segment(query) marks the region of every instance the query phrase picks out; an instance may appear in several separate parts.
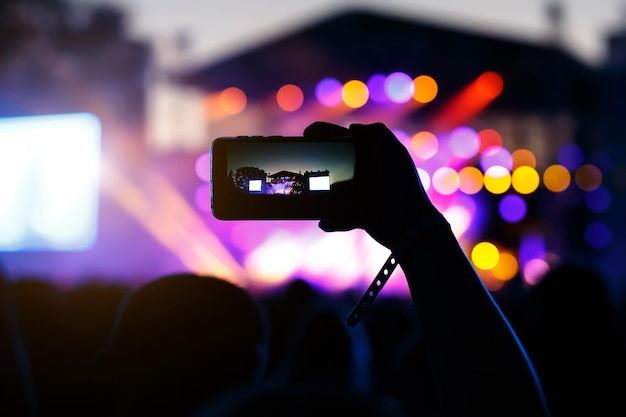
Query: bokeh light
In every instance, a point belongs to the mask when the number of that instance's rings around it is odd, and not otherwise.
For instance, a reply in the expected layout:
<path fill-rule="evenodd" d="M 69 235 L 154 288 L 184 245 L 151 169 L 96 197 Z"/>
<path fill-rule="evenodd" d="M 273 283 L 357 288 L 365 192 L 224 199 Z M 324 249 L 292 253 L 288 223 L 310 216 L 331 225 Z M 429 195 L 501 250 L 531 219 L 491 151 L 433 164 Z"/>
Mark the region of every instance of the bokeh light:
<path fill-rule="evenodd" d="M 536 158 L 534 154 L 530 150 L 526 149 L 518 149 L 514 151 L 511 154 L 513 162 L 512 169 L 514 170 L 522 166 L 528 166 L 536 169 Z"/>
<path fill-rule="evenodd" d="M 499 252 L 497 247 L 493 243 L 484 241 L 478 243 L 472 248 L 470 257 L 474 265 L 478 268 L 484 270 L 490 270 L 496 266 L 499 260 Z"/>
<path fill-rule="evenodd" d="M 342 94 L 343 86 L 341 82 L 336 79 L 331 77 L 327 77 L 319 81 L 316 86 L 315 90 L 315 94 L 317 99 L 319 103 L 326 107 L 334 107 L 342 103 Z"/>
<path fill-rule="evenodd" d="M 278 105 L 281 109 L 285 111 L 292 112 L 297 110 L 301 108 L 304 102 L 304 95 L 302 91 L 298 86 L 291 84 L 286 84 L 281 87 L 278 91 L 276 95 L 276 100 Z"/>
<path fill-rule="evenodd" d="M 449 142 L 449 145 L 454 156 L 464 159 L 468 159 L 473 157 L 478 153 L 480 145 L 480 140 L 478 135 L 474 129 L 466 126 L 461 126 L 452 130 L 448 138 Z"/>
<path fill-rule="evenodd" d="M 210 182 L 211 178 L 210 167 L 210 160 L 211 158 L 209 152 L 204 152 L 197 157 L 195 164 L 195 172 L 198 178 L 206 182 Z"/>
<path fill-rule="evenodd" d="M 383 74 L 377 73 L 369 77 L 366 84 L 369 92 L 369 97 L 371 101 L 379 104 L 383 104 L 389 101 L 385 91 L 385 82 L 387 77 Z"/>
<path fill-rule="evenodd" d="M 510 187 L 511 183 L 511 176 L 508 170 L 503 167 L 498 165 L 495 165 L 490 167 L 485 171 L 483 179 L 484 179 L 484 187 L 490 192 L 494 194 L 502 194 L 507 191 Z"/>
<path fill-rule="evenodd" d="M 508 194 L 501 199 L 498 205 L 498 210 L 501 217 L 506 221 L 510 223 L 516 223 L 522 220 L 526 216 L 527 210 L 527 206 L 525 200 L 521 196 L 514 194 Z"/>
<path fill-rule="evenodd" d="M 413 135 L 411 139 L 411 144 L 410 148 L 412 152 L 415 156 L 424 160 L 432 158 L 437 152 L 439 147 L 439 143 L 438 139 L 434 133 L 427 131 L 422 131 Z"/>
<path fill-rule="evenodd" d="M 234 87 L 230 87 L 223 90 L 220 94 L 218 99 L 220 107 L 226 114 L 231 115 L 235 115 L 240 113 L 246 108 L 247 104 L 247 97 L 245 93 L 240 88 Z"/>
<path fill-rule="evenodd" d="M 550 269 L 549 264 L 543 259 L 531 259 L 524 265 L 523 270 L 523 277 L 526 282 L 531 285 L 537 285 Z"/>
<path fill-rule="evenodd" d="M 602 173 L 599 168 L 594 165 L 590 164 L 583 164 L 575 171 L 574 178 L 576 183 L 581 190 L 586 191 L 590 191 L 594 190 L 600 186 L 603 178 Z"/>
<path fill-rule="evenodd" d="M 489 129 L 484 129 L 478 132 L 478 135 L 480 139 L 480 153 L 491 147 L 501 147 L 503 142 L 502 143 L 502 138 L 500 134 L 496 130 L 487 128 Z"/>
<path fill-rule="evenodd" d="M 518 192 L 522 194 L 529 194 L 533 192 L 537 189 L 539 185 L 540 179 L 539 175 L 535 169 L 529 166 L 521 166 L 513 171 L 511 180 L 513 188 Z"/>
<path fill-rule="evenodd" d="M 500 146 L 492 146 L 487 148 L 481 152 L 480 161 L 480 165 L 484 173 L 491 167 L 494 166 L 500 166 L 505 168 L 510 171 L 513 165 L 511 153 L 505 148 Z"/>
<path fill-rule="evenodd" d="M 432 185 L 435 190 L 440 194 L 444 195 L 448 195 L 452 194 L 457 191 L 460 183 L 459 174 L 452 168 L 443 166 L 437 169 L 434 173 L 432 177 Z"/>
<path fill-rule="evenodd" d="M 483 175 L 481 171 L 477 168 L 473 166 L 467 166 L 462 168 L 459 172 L 459 190 L 466 194 L 470 195 L 478 193 L 483 187 Z"/>
<path fill-rule="evenodd" d="M 401 72 L 395 72 L 387 76 L 384 86 L 386 94 L 390 100 L 396 103 L 405 103 L 412 99 L 415 87 L 413 83 L 413 79 L 405 73 Z"/>
<path fill-rule="evenodd" d="M 557 161 L 569 170 L 572 171 L 576 170 L 583 162 L 584 158 L 584 154 L 581 148 L 576 144 L 571 143 L 563 145 L 558 151 L 557 154 Z"/>
<path fill-rule="evenodd" d="M 471 225 L 473 216 L 475 209 L 466 204 L 462 201 L 457 201 L 459 203 L 453 204 L 446 209 L 442 211 L 442 213 L 450 225 L 452 232 L 457 238 L 457 239 L 464 235 Z"/>
<path fill-rule="evenodd" d="M 518 247 L 518 257 L 520 264 L 525 265 L 533 259 L 545 259 L 546 255 L 545 240 L 541 234 L 534 232 L 528 232 L 521 237 Z"/>
<path fill-rule="evenodd" d="M 546 168 L 543 175 L 543 183 L 547 189 L 553 192 L 559 192 L 564 191 L 568 187 L 571 182 L 571 175 L 568 169 L 564 166 L 558 164 L 554 164 Z"/>
<path fill-rule="evenodd" d="M 478 131 L 461 122 L 446 133 L 443 139 L 432 131 L 423 130 L 411 135 L 397 128 L 391 130 L 422 168 L 416 168 L 425 190 L 439 193 L 431 198 L 438 204 L 458 239 L 470 229 L 480 233 L 480 226 L 476 225 L 477 195 L 483 188 L 491 194 L 501 195 L 497 205 L 497 213 L 507 223 L 520 223 L 528 214 L 527 200 L 523 196 L 535 193 L 542 183 L 550 192 L 577 191 L 573 194 L 562 193 L 560 199 L 572 205 L 579 204 L 583 198 L 587 208 L 594 213 L 602 213 L 610 208 L 612 195 L 608 188 L 602 185 L 603 175 L 613 175 L 610 157 L 604 153 L 594 153 L 593 163 L 584 164 L 585 155 L 577 144 L 567 144 L 559 148 L 556 163 L 547 167 L 541 175 L 537 169 L 537 157 L 531 149 L 519 148 L 512 152 L 503 146 L 503 139 L 499 131 L 487 127 Z M 356 110 L 370 102 L 379 104 L 406 103 L 412 99 L 423 105 L 434 100 L 438 93 L 438 85 L 434 78 L 424 75 L 413 78 L 403 72 L 394 72 L 387 76 L 381 73 L 371 74 L 366 83 L 353 79 L 343 84 L 333 78 L 324 78 L 316 86 L 315 93 L 317 100 L 326 107 L 343 105 Z M 520 274 L 526 282 L 535 285 L 550 267 L 546 257 L 545 238 L 528 230 L 519 242 L 517 255 L 500 249 L 494 243 L 482 242 L 472 248 L 477 260 L 471 260 L 496 290 L 502 285 L 495 281 L 505 282 Z M 480 94 L 485 99 L 493 99 L 503 91 L 504 84 L 500 74 L 490 71 L 477 78 L 474 84 L 474 94 Z M 610 242 L 610 231 L 603 222 L 593 222 L 585 228 L 585 241 L 591 248 L 605 248 Z M 202 154 L 196 159 L 196 172 L 199 178 L 207 183 L 210 179 L 207 164 L 208 154 Z M 257 242 L 242 251 L 251 253 L 257 248 L 257 254 L 246 259 L 249 264 L 260 264 L 258 248 L 266 246 L 266 242 Z M 197 190 L 196 204 L 200 210 L 210 210 L 208 206 L 201 207 L 208 199 L 201 194 L 210 192 L 208 185 Z M 262 272 L 262 280 L 278 280 L 277 276 L 285 276 L 290 268 L 285 266 L 284 271 Z M 305 98 L 301 94 L 301 102 L 294 104 L 286 99 L 281 108 L 291 111 L 302 107 Z M 293 97 L 293 91 L 303 92 L 295 85 L 285 85 L 285 97 Z M 291 274 L 304 269 L 302 261 L 299 267 L 292 265 Z M 319 264 L 307 268 L 313 271 L 322 268 Z M 573 181 L 579 187 L 569 188 Z"/>
<path fill-rule="evenodd" d="M 348 107 L 353 108 L 359 108 L 363 106 L 367 103 L 369 96 L 368 88 L 362 81 L 358 80 L 350 80 L 343 86 L 342 93 L 342 97 L 344 102 Z"/>
<path fill-rule="evenodd" d="M 413 98 L 418 102 L 424 104 L 429 103 L 434 100 L 437 95 L 438 91 L 438 86 L 435 80 L 431 77 L 427 75 L 420 75 L 413 80 L 414 87 L 414 91 Z"/>
<path fill-rule="evenodd" d="M 496 278 L 502 281 L 509 281 L 517 275 L 519 269 L 519 265 L 517 260 L 515 256 L 511 253 L 507 251 L 500 250 L 499 256 L 497 264 L 493 267 L 491 271 Z"/>
<path fill-rule="evenodd" d="M 442 210 L 442 214 L 450 224 L 450 227 L 457 239 L 464 235 L 470 228 L 475 217 L 477 208 L 474 199 L 461 194 L 457 194 L 450 205 L 446 209 Z"/>

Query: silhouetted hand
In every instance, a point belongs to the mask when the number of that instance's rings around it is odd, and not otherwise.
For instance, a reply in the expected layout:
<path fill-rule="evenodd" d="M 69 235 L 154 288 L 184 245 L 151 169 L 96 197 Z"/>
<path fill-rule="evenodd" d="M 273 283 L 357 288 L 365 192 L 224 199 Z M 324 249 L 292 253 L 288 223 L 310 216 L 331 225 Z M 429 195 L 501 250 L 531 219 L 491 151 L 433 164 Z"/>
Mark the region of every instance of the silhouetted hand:
<path fill-rule="evenodd" d="M 325 231 L 345 231 L 357 228 L 363 229 L 378 242 L 393 251 L 406 239 L 406 230 L 427 229 L 430 224 L 445 221 L 442 216 L 430 201 L 419 179 L 413 160 L 405 147 L 383 123 L 365 124 L 353 124 L 348 128 L 325 122 L 314 122 L 305 129 L 304 137 L 336 137 L 350 135 L 356 139 L 356 161 L 354 179 L 334 184 L 331 188 L 332 213 L 320 220 L 319 227 Z"/>

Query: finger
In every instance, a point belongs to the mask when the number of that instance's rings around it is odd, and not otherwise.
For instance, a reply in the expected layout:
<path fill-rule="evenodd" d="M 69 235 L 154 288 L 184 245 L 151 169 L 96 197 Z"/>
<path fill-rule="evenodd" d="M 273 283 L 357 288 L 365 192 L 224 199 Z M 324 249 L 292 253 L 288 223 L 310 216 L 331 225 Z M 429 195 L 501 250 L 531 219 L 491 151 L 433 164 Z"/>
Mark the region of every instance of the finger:
<path fill-rule="evenodd" d="M 306 137 L 333 137 L 344 136 L 349 134 L 349 130 L 347 128 L 337 125 L 326 122 L 316 121 L 318 122 L 314 122 L 305 128 L 303 135 Z"/>
<path fill-rule="evenodd" d="M 328 219 L 323 219 L 319 221 L 318 226 L 320 229 L 326 232 L 343 231 L 350 231 L 358 227 L 355 225 L 347 224 L 346 220 L 338 219 L 332 219 L 326 218 Z"/>

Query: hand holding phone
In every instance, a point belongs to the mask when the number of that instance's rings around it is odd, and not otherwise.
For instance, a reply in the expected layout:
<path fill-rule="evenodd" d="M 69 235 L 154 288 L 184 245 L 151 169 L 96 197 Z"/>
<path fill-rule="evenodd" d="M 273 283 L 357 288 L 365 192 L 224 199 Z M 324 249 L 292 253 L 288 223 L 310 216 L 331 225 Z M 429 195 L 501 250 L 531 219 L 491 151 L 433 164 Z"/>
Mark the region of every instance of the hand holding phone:
<path fill-rule="evenodd" d="M 407 149 L 387 126 L 381 123 L 367 124 L 353 124 L 347 128 L 324 122 L 315 122 L 308 126 L 304 133 L 304 137 L 337 137 L 341 135 L 349 135 L 354 139 L 356 159 L 354 179 L 339 185 L 343 191 L 334 195 L 332 201 L 335 208 L 320 220 L 320 228 L 325 231 L 341 231 L 359 228 L 364 230 L 379 243 L 392 250 L 403 240 L 406 230 L 416 224 L 427 224 L 441 220 L 441 215 L 431 202 L 420 181 L 414 162 Z M 351 205 L 343 201 L 342 196 L 350 196 Z"/>

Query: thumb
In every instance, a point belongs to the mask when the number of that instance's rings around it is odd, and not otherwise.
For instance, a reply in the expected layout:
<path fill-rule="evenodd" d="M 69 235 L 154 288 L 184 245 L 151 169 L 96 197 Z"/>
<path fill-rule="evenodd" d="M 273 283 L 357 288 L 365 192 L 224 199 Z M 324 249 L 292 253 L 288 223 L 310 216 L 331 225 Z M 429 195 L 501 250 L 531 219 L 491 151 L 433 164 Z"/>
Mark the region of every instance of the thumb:
<path fill-rule="evenodd" d="M 357 228 L 357 226 L 349 224 L 347 221 L 341 219 L 333 218 L 331 219 L 323 219 L 319 221 L 318 226 L 322 230 L 326 232 L 343 231 L 348 231 Z"/>

